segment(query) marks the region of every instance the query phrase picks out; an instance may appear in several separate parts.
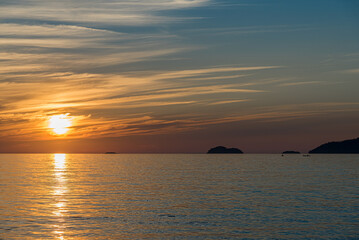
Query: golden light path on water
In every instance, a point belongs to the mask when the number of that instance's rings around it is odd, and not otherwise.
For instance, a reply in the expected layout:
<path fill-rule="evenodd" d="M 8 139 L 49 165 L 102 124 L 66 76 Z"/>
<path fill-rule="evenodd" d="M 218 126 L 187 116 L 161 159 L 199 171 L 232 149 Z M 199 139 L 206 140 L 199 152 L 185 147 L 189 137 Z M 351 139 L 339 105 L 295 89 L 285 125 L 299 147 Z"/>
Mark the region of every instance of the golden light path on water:
<path fill-rule="evenodd" d="M 53 190 L 53 195 L 55 202 L 53 208 L 53 214 L 56 219 L 57 223 L 53 225 L 55 237 L 58 239 L 64 240 L 64 231 L 66 227 L 65 222 L 64 215 L 66 212 L 66 201 L 65 195 L 67 192 L 67 186 L 66 169 L 67 165 L 66 160 L 66 154 L 54 154 L 53 159 L 54 157 L 54 176 L 56 183 Z"/>

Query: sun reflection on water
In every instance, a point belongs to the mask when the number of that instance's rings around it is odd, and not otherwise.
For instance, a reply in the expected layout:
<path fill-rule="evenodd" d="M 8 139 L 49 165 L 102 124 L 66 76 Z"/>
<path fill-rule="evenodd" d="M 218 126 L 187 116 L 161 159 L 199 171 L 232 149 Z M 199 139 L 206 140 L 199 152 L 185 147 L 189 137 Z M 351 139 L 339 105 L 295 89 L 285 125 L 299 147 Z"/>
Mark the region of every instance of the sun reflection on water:
<path fill-rule="evenodd" d="M 66 160 L 66 154 L 54 154 L 54 159 L 55 171 L 60 169 L 64 169 L 65 168 Z"/>
<path fill-rule="evenodd" d="M 66 154 L 54 154 L 54 178 L 56 182 L 53 189 L 53 194 L 54 202 L 53 209 L 53 214 L 56 220 L 57 224 L 53 225 L 55 238 L 64 240 L 64 231 L 66 227 L 64 224 L 65 222 L 65 213 L 67 212 L 66 205 L 66 200 L 65 195 L 67 192 L 67 185 L 66 172 L 67 168 L 66 163 Z"/>

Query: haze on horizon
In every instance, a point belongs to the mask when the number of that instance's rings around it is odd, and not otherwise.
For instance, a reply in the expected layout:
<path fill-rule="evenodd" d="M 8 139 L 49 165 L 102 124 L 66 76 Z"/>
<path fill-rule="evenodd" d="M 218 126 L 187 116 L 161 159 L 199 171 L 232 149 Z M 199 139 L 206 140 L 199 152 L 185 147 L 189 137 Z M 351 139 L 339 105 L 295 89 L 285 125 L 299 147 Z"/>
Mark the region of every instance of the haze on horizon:
<path fill-rule="evenodd" d="M 0 4 L 0 152 L 104 152 L 108 151 L 142 153 L 206 152 L 210 147 L 221 145 L 240 148 L 246 153 L 271 153 L 293 150 L 305 152 L 325 142 L 355 138 L 359 136 L 359 8 L 357 0 L 296 0 L 292 1 L 248 0 L 79 0 L 75 1 L 15 0 L 2 0 Z M 48 122 L 55 116 L 67 116 L 69 122 L 61 128 L 52 127 L 60 134 L 54 134 Z"/>

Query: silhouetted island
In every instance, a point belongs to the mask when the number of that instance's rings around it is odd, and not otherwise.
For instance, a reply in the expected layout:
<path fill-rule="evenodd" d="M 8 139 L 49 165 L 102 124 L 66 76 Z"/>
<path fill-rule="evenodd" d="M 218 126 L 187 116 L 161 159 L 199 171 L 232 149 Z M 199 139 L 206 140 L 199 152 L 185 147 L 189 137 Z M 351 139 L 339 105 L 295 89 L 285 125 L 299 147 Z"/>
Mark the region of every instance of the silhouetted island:
<path fill-rule="evenodd" d="M 296 151 L 286 151 L 282 152 L 282 154 L 300 154 L 300 152 Z"/>
<path fill-rule="evenodd" d="M 222 146 L 219 146 L 212 148 L 206 153 L 211 154 L 240 154 L 244 153 L 239 149 L 235 148 L 227 148 Z"/>
<path fill-rule="evenodd" d="M 116 154 L 116 152 L 107 152 L 104 154 Z"/>
<path fill-rule="evenodd" d="M 359 152 L 359 138 L 355 138 L 357 139 L 346 140 L 339 142 L 331 142 L 323 144 L 316 148 L 308 152 L 311 153 L 320 153 L 339 154 L 345 153 L 350 154 L 358 154 Z"/>

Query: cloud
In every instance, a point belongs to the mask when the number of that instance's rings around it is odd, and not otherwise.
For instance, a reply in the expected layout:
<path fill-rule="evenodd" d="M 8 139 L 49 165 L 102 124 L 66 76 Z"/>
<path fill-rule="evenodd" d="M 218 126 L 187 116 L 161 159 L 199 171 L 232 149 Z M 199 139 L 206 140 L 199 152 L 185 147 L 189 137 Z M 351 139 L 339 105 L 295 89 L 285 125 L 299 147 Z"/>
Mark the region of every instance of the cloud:
<path fill-rule="evenodd" d="M 146 106 L 159 106 L 158 101 L 162 101 L 168 105 L 176 103 L 183 103 L 194 102 L 188 99 L 194 96 L 217 95 L 221 94 L 240 93 L 244 95 L 263 92 L 263 90 L 243 88 L 241 84 L 233 83 L 210 84 L 204 83 L 196 86 L 191 82 L 171 81 L 174 79 L 179 79 L 190 76 L 208 76 L 209 73 L 215 74 L 219 72 L 228 74 L 237 71 L 253 71 L 259 69 L 265 69 L 266 67 L 243 67 L 239 68 L 218 68 L 168 72 L 165 74 L 156 74 L 146 77 L 128 77 L 123 75 L 103 74 L 77 74 L 69 72 L 63 72 L 47 74 L 45 73 L 34 73 L 27 75 L 27 78 L 37 79 L 32 81 L 6 82 L 0 82 L 0 86 L 4 93 L 0 98 L 3 102 L 3 113 L 15 112 L 46 111 L 62 108 L 77 107 L 85 109 L 94 108 L 106 108 L 106 106 L 114 109 L 119 108 L 136 108 Z M 38 90 L 33 92 L 29 98 L 29 94 L 34 89 Z M 137 89 L 140 84 L 141 90 Z M 155 84 L 159 82 L 160 80 L 161 84 Z"/>
<path fill-rule="evenodd" d="M 55 71 L 78 72 L 89 71 L 91 67 L 96 68 L 144 61 L 186 50 L 190 47 L 176 46 L 167 39 L 172 37 L 165 34 L 131 34 L 73 26 L 67 26 L 45 25 L 39 26 L 12 24 L 0 24 L 0 50 L 0 74 L 9 73 L 13 76 L 14 71 L 18 73 L 36 72 L 41 70 L 49 72 Z"/>
<path fill-rule="evenodd" d="M 186 20 L 168 16 L 164 11 L 204 6 L 210 2 L 206 0 L 195 0 L 191 1 L 179 0 L 173 0 L 103 1 L 84 0 L 73 1 L 15 0 L 13 1 L 2 1 L 0 9 L 0 41 L 0 74 L 7 74 L 2 75 L 2 79 L 9 78 L 20 80 L 22 74 L 44 72 L 89 72 L 90 68 L 97 69 L 110 66 L 146 61 L 171 54 L 188 50 L 193 48 L 189 46 L 182 46 L 175 41 L 176 37 L 163 31 L 153 30 L 144 32 L 131 30 L 127 32 L 120 30 L 122 26 L 150 27 L 167 25 L 172 22 Z"/>
<path fill-rule="evenodd" d="M 191 1 L 169 0 L 150 0 L 128 1 L 124 0 L 114 1 L 96 1 L 90 0 L 68 1 L 69 0 L 59 1 L 31 0 L 20 0 L 18 1 L 5 1 L 0 8 L 0 19 L 9 20 L 9 19 L 18 20 L 28 20 L 48 22 L 53 22 L 71 24 L 75 23 L 79 24 L 98 25 L 96 26 L 107 25 L 140 26 L 147 25 L 160 24 L 166 22 L 173 22 L 185 20 L 181 18 L 171 17 L 160 15 L 159 11 L 173 10 L 186 8 L 199 7 L 210 2 L 207 0 L 195 0 Z"/>
<path fill-rule="evenodd" d="M 354 74 L 359 73 L 359 68 L 357 69 L 351 69 L 344 71 L 345 73 Z"/>
<path fill-rule="evenodd" d="M 288 32 L 307 31 L 312 31 L 317 29 L 306 25 L 267 25 L 269 26 L 262 25 L 254 26 L 231 27 L 213 28 L 208 28 L 190 29 L 182 30 L 185 32 L 197 35 L 211 36 L 230 35 L 248 35 L 253 34 L 274 33 L 284 33 Z"/>
<path fill-rule="evenodd" d="M 243 102 L 250 101 L 249 99 L 243 99 L 239 100 L 234 100 L 218 101 L 210 103 L 208 104 L 213 105 L 225 104 L 238 103 Z"/>
<path fill-rule="evenodd" d="M 214 2 L 207 0 L 166 0 L 106 1 L 84 0 L 75 1 L 13 0 L 3 0 L 0 4 L 0 137 L 23 139 L 50 139 L 46 123 L 49 115 L 70 113 L 75 122 L 67 138 L 93 138 L 139 134 L 154 134 L 192 130 L 202 128 L 206 126 L 248 120 L 260 120 L 287 119 L 302 116 L 312 116 L 315 112 L 294 107 L 292 111 L 284 108 L 267 110 L 247 106 L 256 102 L 257 95 L 270 94 L 271 90 L 265 86 L 279 84 L 286 85 L 305 84 L 290 82 L 284 78 L 263 78 L 263 74 L 283 67 L 276 65 L 224 65 L 204 66 L 195 65 L 190 68 L 180 64 L 168 68 L 167 60 L 189 51 L 195 50 L 200 47 L 185 43 L 180 37 L 169 32 L 168 25 L 184 21 L 194 21 L 189 17 L 176 17 L 173 10 L 206 6 Z M 287 26 L 265 28 L 260 27 L 213 29 L 198 30 L 198 34 L 204 32 L 209 34 L 252 33 L 275 31 L 290 31 Z M 160 59 L 160 63 L 153 64 Z M 332 105 L 332 110 L 337 108 Z"/>
<path fill-rule="evenodd" d="M 305 81 L 301 82 L 290 82 L 279 84 L 279 86 L 291 86 L 306 85 L 319 84 L 323 84 L 323 82 L 321 81 Z"/>

